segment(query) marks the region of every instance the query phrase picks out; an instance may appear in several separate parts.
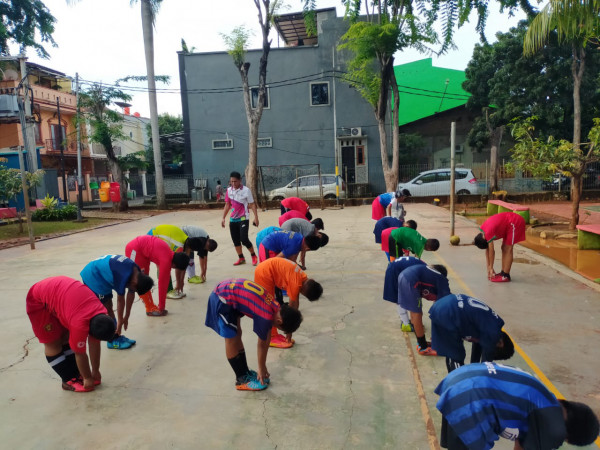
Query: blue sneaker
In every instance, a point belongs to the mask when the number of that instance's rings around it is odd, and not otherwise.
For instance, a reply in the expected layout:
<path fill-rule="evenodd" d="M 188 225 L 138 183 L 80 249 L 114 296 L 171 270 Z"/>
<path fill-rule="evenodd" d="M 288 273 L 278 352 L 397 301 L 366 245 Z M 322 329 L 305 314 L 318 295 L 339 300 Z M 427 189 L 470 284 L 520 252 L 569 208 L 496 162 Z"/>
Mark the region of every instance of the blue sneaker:
<path fill-rule="evenodd" d="M 241 380 L 236 382 L 236 390 L 257 391 L 265 390 L 268 386 L 268 384 L 262 384 L 257 380 L 253 378 L 249 373 Z"/>
<path fill-rule="evenodd" d="M 249 374 L 251 375 L 254 380 L 257 380 L 257 372 L 253 370 L 249 370 Z M 266 378 L 265 380 L 266 384 L 269 384 L 270 382 L 270 378 Z"/>
<path fill-rule="evenodd" d="M 132 345 L 134 345 L 136 344 L 136 340 L 134 340 L 130 339 L 123 335 L 120 336 L 121 340 L 128 342 Z"/>
<path fill-rule="evenodd" d="M 112 349 L 126 349 L 131 348 L 133 344 L 127 339 L 123 339 L 123 336 L 119 336 L 111 341 L 107 341 L 107 348 Z"/>

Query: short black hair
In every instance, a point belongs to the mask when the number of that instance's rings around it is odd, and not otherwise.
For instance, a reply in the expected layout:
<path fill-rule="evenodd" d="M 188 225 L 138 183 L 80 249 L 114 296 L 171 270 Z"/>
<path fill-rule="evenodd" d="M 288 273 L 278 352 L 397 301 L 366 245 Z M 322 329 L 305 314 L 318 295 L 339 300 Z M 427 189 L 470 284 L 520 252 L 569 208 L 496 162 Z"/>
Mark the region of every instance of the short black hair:
<path fill-rule="evenodd" d="M 488 243 L 483 234 L 484 233 L 479 233 L 474 239 L 473 243 L 480 249 L 487 249 L 489 244 Z"/>
<path fill-rule="evenodd" d="M 208 250 L 209 252 L 213 252 L 217 249 L 218 245 L 218 244 L 215 240 L 211 239 L 208 239 Z"/>
<path fill-rule="evenodd" d="M 90 319 L 89 328 L 89 334 L 93 337 L 99 340 L 106 341 L 112 340 L 116 329 L 116 325 L 114 321 L 111 317 L 106 314 L 98 314 Z"/>
<path fill-rule="evenodd" d="M 190 249 L 193 251 L 198 252 L 204 249 L 206 238 L 196 237 L 191 237 L 187 238 L 184 244 L 184 250 Z"/>
<path fill-rule="evenodd" d="M 402 189 L 401 192 L 402 196 L 406 197 L 410 197 L 411 196 L 410 192 L 406 189 Z"/>
<path fill-rule="evenodd" d="M 324 233 L 320 233 L 320 240 L 321 238 L 320 246 L 323 247 L 327 245 L 329 241 L 329 239 L 328 235 Z"/>
<path fill-rule="evenodd" d="M 445 277 L 447 278 L 448 274 L 447 268 L 443 265 L 439 264 L 435 264 L 431 266 L 432 268 L 440 273 Z"/>
<path fill-rule="evenodd" d="M 282 304 L 280 307 L 280 313 L 282 321 L 280 326 L 281 330 L 287 334 L 295 332 L 299 327 L 302 322 L 303 318 L 301 312 L 293 308 L 286 304 Z"/>
<path fill-rule="evenodd" d="M 311 221 L 313 217 L 311 213 L 309 212 L 311 211 L 307 211 L 305 215 L 306 219 L 310 221 L 310 219 Z"/>
<path fill-rule="evenodd" d="M 322 219 L 321 218 L 317 218 L 311 221 L 311 222 L 315 227 L 318 230 L 323 230 L 324 228 L 324 224 Z"/>
<path fill-rule="evenodd" d="M 188 255 L 182 252 L 178 252 L 174 253 L 172 261 L 176 268 L 181 270 L 185 270 L 188 267 L 190 259 Z"/>
<path fill-rule="evenodd" d="M 436 239 L 427 239 L 425 243 L 425 249 L 429 251 L 436 251 L 438 250 L 440 245 L 438 240 Z"/>
<path fill-rule="evenodd" d="M 323 289 L 321 284 L 317 282 L 313 279 L 307 279 L 304 283 L 305 295 L 308 300 L 312 302 L 318 300 L 321 296 L 323 292 Z"/>
<path fill-rule="evenodd" d="M 140 271 L 138 274 L 137 284 L 136 289 L 136 293 L 141 296 L 145 294 L 153 288 L 154 282 L 152 278 L 144 273 Z"/>
<path fill-rule="evenodd" d="M 234 178 L 240 180 L 241 180 L 241 175 L 240 173 L 236 171 L 232 171 L 230 174 L 230 178 Z"/>
<path fill-rule="evenodd" d="M 321 239 L 319 236 L 313 235 L 309 235 L 304 238 L 304 241 L 310 250 L 313 251 L 317 250 L 321 245 Z"/>
<path fill-rule="evenodd" d="M 415 230 L 417 230 L 417 222 L 413 220 L 409 220 L 405 222 L 405 226 L 406 226 Z"/>
<path fill-rule="evenodd" d="M 599 422 L 597 417 L 590 407 L 582 403 L 563 400 L 559 400 L 566 412 L 566 417 L 565 424 L 567 432 L 567 436 L 566 441 L 570 444 L 578 446 L 584 446 L 592 444 L 597 438 L 599 433 Z"/>
<path fill-rule="evenodd" d="M 506 332 L 502 331 L 501 334 L 501 340 L 503 343 L 503 347 L 496 347 L 495 353 L 493 359 L 496 360 L 507 360 L 511 358 L 514 354 L 514 344 L 509 336 Z"/>

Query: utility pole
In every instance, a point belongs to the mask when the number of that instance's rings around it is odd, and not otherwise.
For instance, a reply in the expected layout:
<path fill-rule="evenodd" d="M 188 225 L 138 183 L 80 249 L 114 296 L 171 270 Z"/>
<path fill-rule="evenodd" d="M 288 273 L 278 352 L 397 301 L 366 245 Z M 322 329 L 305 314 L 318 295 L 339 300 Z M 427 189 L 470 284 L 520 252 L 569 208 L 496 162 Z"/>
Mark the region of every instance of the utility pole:
<path fill-rule="evenodd" d="M 31 105 L 29 96 L 30 92 L 29 82 L 26 63 L 27 57 L 23 54 L 19 54 L 18 57 L 21 75 L 24 95 L 24 113 L 27 120 L 32 116 Z M 35 147 L 36 140 L 32 122 L 26 121 L 24 131 L 23 129 L 24 139 L 24 143 L 28 142 L 25 148 L 29 155 L 31 155 L 31 171 L 34 172 L 38 170 L 37 155 Z M 26 134 L 27 140 L 25 137 Z"/>
<path fill-rule="evenodd" d="M 60 97 L 58 96 L 56 100 L 57 107 L 58 125 L 58 131 L 57 131 L 61 157 L 60 157 L 63 182 L 63 187 L 64 199 L 65 203 L 68 203 L 68 197 L 69 199 L 67 188 L 67 184 L 66 180 L 67 176 L 65 169 L 64 158 L 64 151 L 63 138 L 61 117 L 60 108 Z"/>
<path fill-rule="evenodd" d="M 455 233 L 455 199 L 456 195 L 455 190 L 455 158 L 456 126 L 456 122 L 451 122 L 451 137 L 450 141 L 451 149 L 450 168 L 451 172 L 450 183 L 450 211 L 451 225 L 450 236 L 453 236 Z"/>
<path fill-rule="evenodd" d="M 76 73 L 76 129 L 77 151 L 77 171 L 78 177 L 77 181 L 78 191 L 78 198 L 77 221 L 82 223 L 82 214 L 83 202 L 82 197 L 83 181 L 82 172 L 81 149 L 80 117 L 79 94 L 80 89 L 78 73 Z"/>
<path fill-rule="evenodd" d="M 29 203 L 29 195 L 26 177 L 25 167 L 22 149 L 20 145 L 18 152 L 23 195 L 26 219 L 29 235 L 30 246 L 32 250 L 35 249 L 35 243 L 34 232 L 31 219 L 31 213 Z M 29 144 L 28 137 L 26 131 L 26 126 L 27 120 L 25 112 L 25 105 L 28 101 L 18 98 L 19 109 L 19 113 L 25 148 L 28 148 Z"/>

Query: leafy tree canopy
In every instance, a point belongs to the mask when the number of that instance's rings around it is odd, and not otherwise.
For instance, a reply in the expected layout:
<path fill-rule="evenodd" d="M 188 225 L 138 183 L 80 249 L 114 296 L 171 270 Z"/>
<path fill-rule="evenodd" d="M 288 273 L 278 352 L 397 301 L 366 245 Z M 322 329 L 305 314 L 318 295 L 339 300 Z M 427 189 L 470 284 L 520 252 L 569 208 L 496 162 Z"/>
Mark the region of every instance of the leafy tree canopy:
<path fill-rule="evenodd" d="M 19 169 L 9 168 L 6 166 L 7 158 L 0 158 L 0 204 L 7 204 L 10 200 L 14 200 L 18 194 L 22 192 L 22 188 L 21 173 Z M 35 173 L 25 172 L 26 178 L 26 185 L 30 188 L 37 186 L 40 182 L 44 173 L 43 170 L 37 170 Z"/>
<path fill-rule="evenodd" d="M 21 51 L 25 50 L 30 47 L 35 49 L 38 55 L 43 58 L 48 58 L 49 56 L 42 43 L 49 43 L 53 46 L 57 46 L 52 36 L 56 20 L 41 0 L 14 0 L 8 1 L 4 0 L 0 2 L 0 16 L 2 21 L 0 25 L 0 55 L 10 55 L 9 44 L 14 43 L 19 45 Z"/>
<path fill-rule="evenodd" d="M 487 113 L 492 128 L 509 124 L 514 117 L 536 117 L 535 123 L 536 135 L 544 137 L 554 136 L 558 139 L 566 139 L 572 136 L 573 116 L 572 94 L 573 82 L 570 76 L 571 66 L 571 47 L 559 44 L 555 36 L 551 37 L 550 44 L 530 57 L 523 55 L 523 42 L 527 29 L 527 22 L 523 21 L 509 32 L 497 34 L 497 42 L 492 45 L 486 44 L 476 45 L 473 56 L 465 71 L 466 80 L 463 84 L 463 89 L 472 94 L 466 106 L 478 113 L 489 107 Z M 582 88 L 587 94 L 583 100 L 583 122 L 587 124 L 586 133 L 592 125 L 592 118 L 598 115 L 598 106 L 600 99 L 596 75 L 600 70 L 600 55 L 590 55 L 587 62 L 590 68 L 585 75 Z M 481 149 L 488 145 L 489 137 L 485 112 L 476 119 L 468 137 L 469 145 L 475 148 Z"/>

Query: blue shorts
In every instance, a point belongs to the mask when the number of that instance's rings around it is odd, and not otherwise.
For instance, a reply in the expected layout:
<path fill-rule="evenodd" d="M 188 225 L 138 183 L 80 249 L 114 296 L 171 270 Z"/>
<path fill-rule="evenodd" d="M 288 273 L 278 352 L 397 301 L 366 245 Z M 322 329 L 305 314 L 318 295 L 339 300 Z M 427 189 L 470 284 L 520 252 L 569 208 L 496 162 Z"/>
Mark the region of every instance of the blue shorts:
<path fill-rule="evenodd" d="M 207 312 L 205 321 L 205 325 L 211 328 L 223 338 L 234 338 L 238 333 L 238 322 L 240 315 L 234 308 L 221 300 L 218 295 L 212 292 L 209 297 L 207 307 Z"/>
<path fill-rule="evenodd" d="M 96 296 L 101 302 L 104 306 L 109 300 L 110 302 L 113 298 L 113 293 L 105 295 L 94 293 Z"/>

